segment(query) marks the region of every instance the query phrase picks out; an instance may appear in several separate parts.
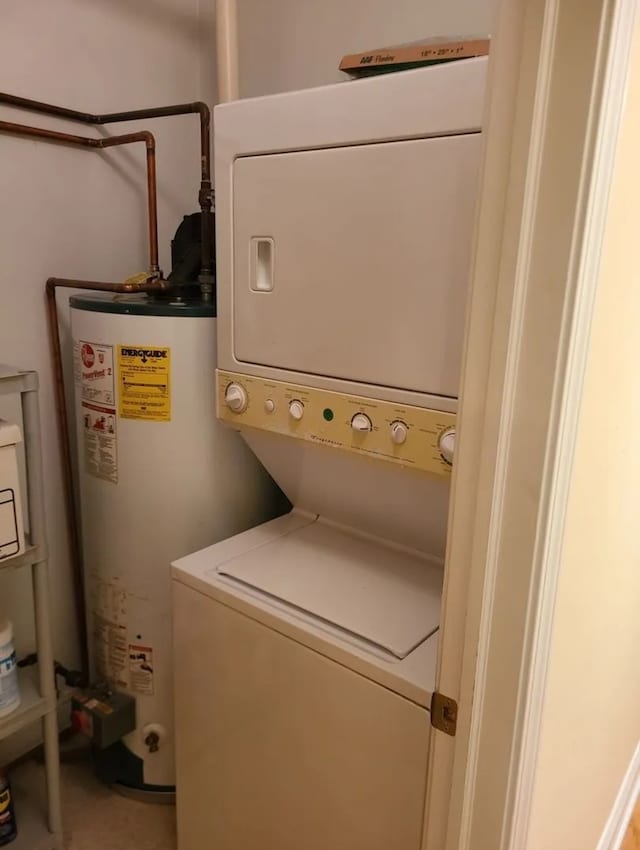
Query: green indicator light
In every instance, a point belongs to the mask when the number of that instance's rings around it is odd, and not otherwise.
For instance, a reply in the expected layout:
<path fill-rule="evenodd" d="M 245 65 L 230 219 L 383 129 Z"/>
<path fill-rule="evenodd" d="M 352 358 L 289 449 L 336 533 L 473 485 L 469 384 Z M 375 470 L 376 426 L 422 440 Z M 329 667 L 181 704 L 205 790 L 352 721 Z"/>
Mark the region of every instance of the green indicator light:
<path fill-rule="evenodd" d="M 333 420 L 334 416 L 334 411 L 329 408 L 325 408 L 323 412 L 323 416 L 325 420 L 329 422 Z"/>

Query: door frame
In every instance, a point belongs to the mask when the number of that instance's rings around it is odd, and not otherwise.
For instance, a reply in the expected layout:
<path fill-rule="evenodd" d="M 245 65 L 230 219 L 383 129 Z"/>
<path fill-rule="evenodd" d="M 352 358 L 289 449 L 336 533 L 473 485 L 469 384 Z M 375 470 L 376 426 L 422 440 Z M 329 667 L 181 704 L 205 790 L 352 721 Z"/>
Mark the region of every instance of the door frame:
<path fill-rule="evenodd" d="M 485 151 L 477 219 L 454 479 L 437 689 L 460 703 L 456 738 L 433 731 L 431 749 L 423 850 L 519 850 L 525 846 L 532 784 L 537 754 L 564 522 L 609 193 L 627 81 L 630 50 L 638 0 L 599 0 L 580 6 L 579 0 L 502 0 L 494 32 L 485 123 Z"/>

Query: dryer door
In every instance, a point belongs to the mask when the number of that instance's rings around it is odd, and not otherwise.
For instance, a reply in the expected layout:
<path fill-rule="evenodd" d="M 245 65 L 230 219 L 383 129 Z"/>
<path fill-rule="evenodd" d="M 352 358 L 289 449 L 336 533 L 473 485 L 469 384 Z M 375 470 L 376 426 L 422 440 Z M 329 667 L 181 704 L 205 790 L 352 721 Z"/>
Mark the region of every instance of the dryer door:
<path fill-rule="evenodd" d="M 457 397 L 481 135 L 473 134 L 238 158 L 234 167 L 234 351 L 238 361 L 447 396 Z"/>

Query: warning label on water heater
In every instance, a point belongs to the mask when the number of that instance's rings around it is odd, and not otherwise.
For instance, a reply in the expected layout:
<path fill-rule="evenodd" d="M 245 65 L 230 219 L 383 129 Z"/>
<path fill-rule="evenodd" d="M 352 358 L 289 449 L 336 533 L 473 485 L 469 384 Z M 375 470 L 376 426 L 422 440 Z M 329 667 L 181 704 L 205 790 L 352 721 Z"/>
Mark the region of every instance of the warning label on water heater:
<path fill-rule="evenodd" d="M 76 379 L 80 385 L 82 424 L 82 435 L 85 471 L 92 476 L 115 483 L 118 479 L 116 418 L 115 399 L 115 382 L 112 346 L 80 340 L 74 343 L 74 356 Z"/>
<path fill-rule="evenodd" d="M 127 629 L 128 618 L 126 589 L 121 578 L 114 576 L 104 579 L 94 572 L 89 583 L 90 593 L 90 608 L 92 615 L 93 656 L 97 674 L 114 686 L 129 687 L 129 676 Z"/>
<path fill-rule="evenodd" d="M 101 479 L 117 483 L 118 479 L 116 420 L 116 410 L 82 401 L 82 413 L 84 456 L 85 471 L 89 474 Z"/>
<path fill-rule="evenodd" d="M 129 644 L 128 650 L 129 658 L 130 688 L 133 690 L 146 695 L 153 695 L 154 691 L 154 682 L 153 649 L 148 646 L 144 646 L 136 644 Z"/>
<path fill-rule="evenodd" d="M 133 346 L 118 346 L 119 380 L 119 413 L 122 418 L 152 421 L 171 421 L 170 370 L 170 347 Z"/>

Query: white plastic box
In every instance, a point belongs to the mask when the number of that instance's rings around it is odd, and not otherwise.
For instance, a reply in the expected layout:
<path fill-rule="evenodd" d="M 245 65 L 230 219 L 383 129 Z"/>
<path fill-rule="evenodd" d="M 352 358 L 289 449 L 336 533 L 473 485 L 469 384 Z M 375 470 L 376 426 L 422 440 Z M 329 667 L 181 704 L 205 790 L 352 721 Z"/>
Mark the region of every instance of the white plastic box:
<path fill-rule="evenodd" d="M 0 619 L 0 718 L 9 714 L 19 707 L 21 700 L 18 679 L 18 673 L 15 648 L 13 641 L 13 627 L 12 622 Z"/>
<path fill-rule="evenodd" d="M 24 532 L 17 455 L 17 446 L 21 441 L 21 433 L 18 426 L 0 419 L 0 561 L 7 558 L 21 553 L 24 549 Z"/>

